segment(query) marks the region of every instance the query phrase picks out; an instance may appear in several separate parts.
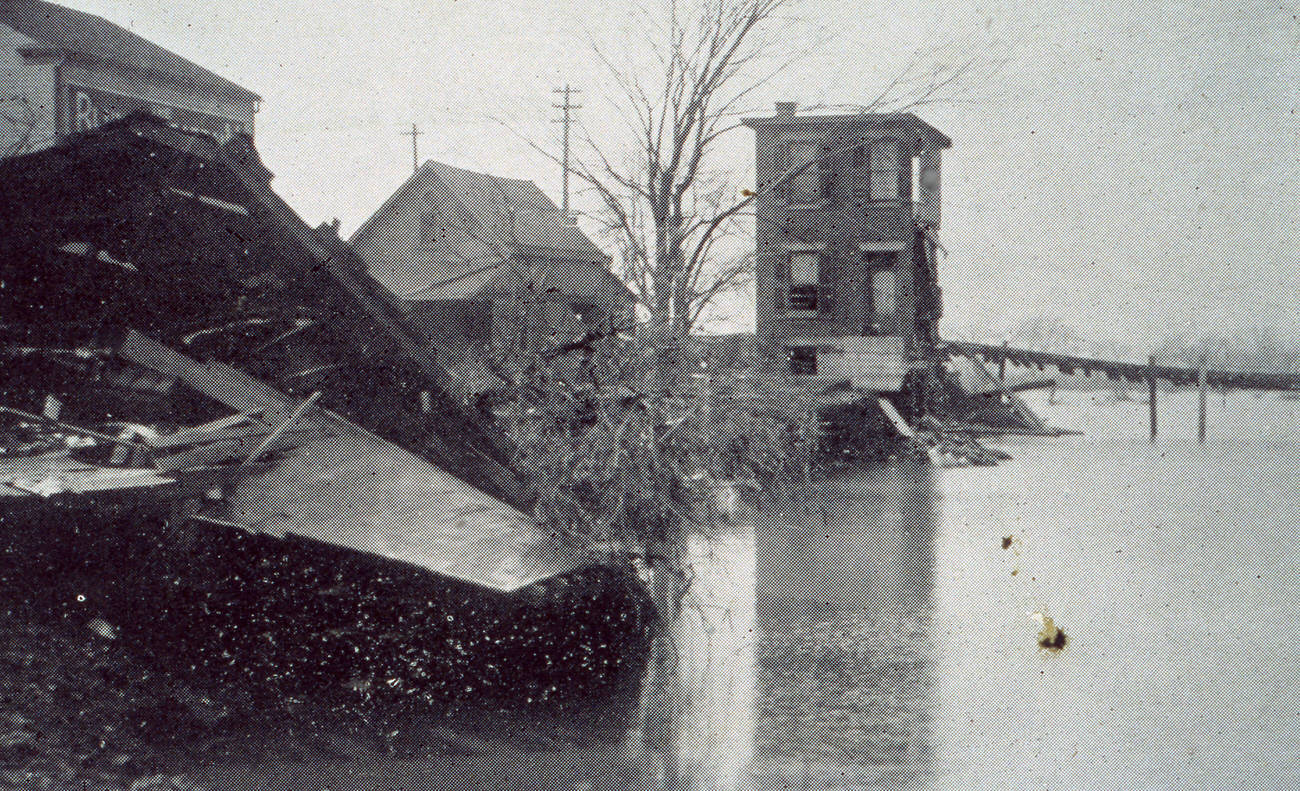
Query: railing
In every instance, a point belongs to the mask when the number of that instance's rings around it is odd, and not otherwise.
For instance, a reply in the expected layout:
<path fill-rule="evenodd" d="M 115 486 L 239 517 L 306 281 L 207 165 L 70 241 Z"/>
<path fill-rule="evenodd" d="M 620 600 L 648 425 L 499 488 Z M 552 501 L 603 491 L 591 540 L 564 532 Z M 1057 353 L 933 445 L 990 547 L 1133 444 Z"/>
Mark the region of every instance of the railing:
<path fill-rule="evenodd" d="M 1105 375 L 1110 379 L 1143 382 L 1154 379 L 1167 381 L 1179 385 L 1193 385 L 1198 383 L 1199 369 L 1104 360 L 1091 358 L 1019 349 L 1003 346 L 965 342 L 943 342 L 938 349 L 947 355 L 979 358 L 987 362 L 1008 363 L 1022 367 L 1057 368 L 1064 376 L 1080 372 L 1088 376 L 1095 371 Z M 1205 371 L 1207 386 L 1218 388 L 1264 390 L 1300 390 L 1300 375 L 1214 370 Z"/>

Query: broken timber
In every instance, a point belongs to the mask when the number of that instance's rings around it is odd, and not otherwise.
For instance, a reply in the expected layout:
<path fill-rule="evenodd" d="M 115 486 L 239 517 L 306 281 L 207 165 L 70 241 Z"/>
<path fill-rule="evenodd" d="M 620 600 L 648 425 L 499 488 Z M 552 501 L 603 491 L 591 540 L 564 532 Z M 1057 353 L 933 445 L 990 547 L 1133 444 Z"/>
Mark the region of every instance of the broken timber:
<path fill-rule="evenodd" d="M 456 381 L 385 289 L 368 276 L 364 262 L 340 238 L 307 225 L 270 189 L 270 177 L 248 139 L 238 137 L 225 144 L 137 114 L 68 138 L 50 149 L 0 162 L 0 279 L 11 286 L 0 293 L 0 315 L 5 319 L 0 345 L 15 349 L 92 349 L 112 345 L 105 332 L 136 328 L 167 347 L 250 374 L 292 396 L 295 403 L 319 389 L 325 406 L 522 509 L 532 502 L 530 487 L 512 470 L 511 446 L 488 416 L 465 404 Z M 70 370 L 95 364 L 79 356 L 44 357 Z M 156 385 L 124 378 L 125 386 L 146 390 Z M 37 364 L 24 356 L 15 375 Z"/>
<path fill-rule="evenodd" d="M 511 468 L 511 449 L 487 417 L 463 403 L 451 376 L 345 242 L 305 225 L 269 188 L 269 177 L 246 139 L 223 144 L 137 115 L 67 139 L 50 149 L 0 163 L 0 349 L 5 354 L 0 389 L 29 415 L 49 396 L 78 407 L 64 422 L 102 427 L 108 415 L 129 415 L 143 426 L 180 424 L 186 427 L 129 446 L 152 457 L 154 477 L 174 478 L 194 466 L 258 455 L 256 448 L 297 450 L 274 464 L 257 464 L 204 513 L 255 533 L 308 539 L 506 592 L 548 577 L 599 564 L 577 541 L 543 532 L 526 515 L 532 492 Z M 294 421 L 293 411 L 318 391 L 321 398 Z M 248 213 L 228 211 L 213 201 L 244 207 Z"/>
<path fill-rule="evenodd" d="M 982 445 L 972 436 L 960 436 L 945 429 L 939 422 L 922 418 L 924 429 L 916 431 L 904 418 L 889 398 L 877 397 L 876 403 L 898 434 L 919 450 L 924 452 L 933 463 L 942 466 L 963 466 L 967 465 L 992 466 L 999 461 L 1010 460 L 1010 456 L 1000 451 L 990 450 Z"/>

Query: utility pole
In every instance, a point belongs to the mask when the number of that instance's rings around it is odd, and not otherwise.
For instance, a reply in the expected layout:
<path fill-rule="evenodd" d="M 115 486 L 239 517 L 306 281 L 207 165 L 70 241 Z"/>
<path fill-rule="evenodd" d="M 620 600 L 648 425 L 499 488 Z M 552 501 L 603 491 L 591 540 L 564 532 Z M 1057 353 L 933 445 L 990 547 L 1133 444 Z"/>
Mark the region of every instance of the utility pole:
<path fill-rule="evenodd" d="M 424 133 L 419 131 L 416 123 L 412 123 L 410 132 L 402 132 L 402 136 L 410 136 L 412 139 L 412 154 L 413 172 L 418 172 L 419 166 L 418 143 L 418 136 Z"/>
<path fill-rule="evenodd" d="M 563 124 L 563 151 L 562 155 L 563 169 L 563 203 L 562 208 L 566 223 L 571 221 L 569 194 L 569 172 L 571 111 L 581 109 L 581 105 L 572 104 L 571 98 L 572 94 L 582 93 L 577 89 L 573 89 L 567 82 L 562 89 L 556 88 L 551 92 L 564 95 L 563 104 L 553 104 L 552 107 L 563 111 L 563 118 L 553 121 Z"/>

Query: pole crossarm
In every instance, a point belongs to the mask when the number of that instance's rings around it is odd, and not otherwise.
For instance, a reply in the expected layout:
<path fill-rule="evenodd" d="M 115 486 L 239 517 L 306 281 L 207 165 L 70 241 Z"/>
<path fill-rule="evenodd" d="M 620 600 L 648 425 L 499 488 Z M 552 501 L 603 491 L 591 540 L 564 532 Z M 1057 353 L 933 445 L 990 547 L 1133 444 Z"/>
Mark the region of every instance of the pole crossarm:
<path fill-rule="evenodd" d="M 1199 371 L 1194 367 L 1183 368 L 1171 366 L 1115 361 L 1019 349 L 1007 346 L 956 341 L 944 341 L 939 344 L 939 352 L 949 357 L 979 358 L 986 362 L 999 363 L 1005 362 L 1025 368 L 1035 367 L 1041 370 L 1047 367 L 1057 368 L 1064 376 L 1080 372 L 1090 376 L 1093 371 L 1103 374 L 1112 380 L 1125 380 L 1137 383 L 1153 379 L 1163 380 L 1178 385 L 1194 385 L 1198 383 Z M 1300 390 L 1300 375 L 1216 370 L 1207 370 L 1206 376 L 1207 385 L 1214 388 L 1283 391 Z"/>

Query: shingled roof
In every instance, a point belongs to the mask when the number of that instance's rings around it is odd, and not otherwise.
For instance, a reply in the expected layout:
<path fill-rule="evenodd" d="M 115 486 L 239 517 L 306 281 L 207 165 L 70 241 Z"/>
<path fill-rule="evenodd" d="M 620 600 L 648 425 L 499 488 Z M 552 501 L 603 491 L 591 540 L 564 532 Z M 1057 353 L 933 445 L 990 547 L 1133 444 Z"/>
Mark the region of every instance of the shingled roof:
<path fill-rule="evenodd" d="M 0 0 L 0 22 L 55 52 L 93 62 L 109 62 L 139 69 L 174 79 L 183 83 L 211 88 L 251 100 L 261 99 L 257 94 L 137 35 L 124 28 L 105 19 L 41 0 Z"/>
<path fill-rule="evenodd" d="M 608 271 L 608 257 L 579 229 L 566 221 L 558 207 L 531 181 L 499 177 L 428 161 L 352 235 L 350 242 L 367 262 L 372 275 L 400 297 L 426 300 L 475 298 L 516 288 L 525 279 L 540 279 L 564 291 L 574 290 L 610 300 L 631 300 L 630 291 Z M 527 278 L 515 264 L 527 260 L 545 269 Z"/>

